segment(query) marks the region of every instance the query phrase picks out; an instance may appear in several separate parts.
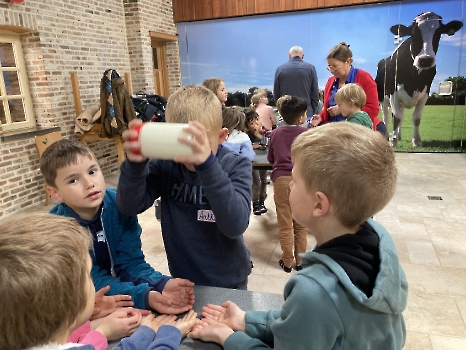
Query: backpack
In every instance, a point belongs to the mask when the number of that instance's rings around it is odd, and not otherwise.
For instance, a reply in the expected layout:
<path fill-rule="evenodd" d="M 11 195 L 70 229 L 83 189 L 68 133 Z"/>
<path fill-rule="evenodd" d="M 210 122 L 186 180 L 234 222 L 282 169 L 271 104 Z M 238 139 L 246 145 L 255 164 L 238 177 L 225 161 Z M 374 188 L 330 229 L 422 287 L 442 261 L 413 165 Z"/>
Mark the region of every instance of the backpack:
<path fill-rule="evenodd" d="M 132 97 L 132 99 L 135 110 L 137 118 L 138 118 L 145 122 L 165 122 L 165 109 L 167 101 L 165 97 L 154 94 L 146 94 L 141 91 L 136 93 L 136 97 Z"/>

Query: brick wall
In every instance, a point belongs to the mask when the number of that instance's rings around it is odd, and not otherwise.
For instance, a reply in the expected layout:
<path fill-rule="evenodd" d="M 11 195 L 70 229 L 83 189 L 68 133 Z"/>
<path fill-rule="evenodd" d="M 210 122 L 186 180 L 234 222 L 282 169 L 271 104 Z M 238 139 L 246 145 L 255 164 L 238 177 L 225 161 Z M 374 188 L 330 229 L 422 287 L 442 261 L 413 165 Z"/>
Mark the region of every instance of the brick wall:
<path fill-rule="evenodd" d="M 66 0 L 26 0 L 18 5 L 7 0 L 0 0 L 0 25 L 10 25 L 28 28 L 32 32 L 21 35 L 36 120 L 39 126 L 59 125 L 64 137 L 77 138 L 74 134 L 75 114 L 70 78 L 70 72 L 78 72 L 82 105 L 84 109 L 99 99 L 100 80 L 105 69 L 115 67 L 122 77 L 124 72 L 132 72 L 132 90 L 154 91 L 152 68 L 152 54 L 149 31 L 156 31 L 176 35 L 176 27 L 173 22 L 171 0 L 91 0 L 84 1 Z M 38 159 L 33 138 L 25 138 L 16 141 L 0 143 L 0 219 L 13 213 L 44 201 L 43 181 L 38 168 Z M 104 174 L 116 171 L 118 167 L 116 150 L 114 141 L 96 141 L 88 143 L 98 158 Z M 167 48 L 171 92 L 181 83 L 177 43 L 170 43 Z"/>

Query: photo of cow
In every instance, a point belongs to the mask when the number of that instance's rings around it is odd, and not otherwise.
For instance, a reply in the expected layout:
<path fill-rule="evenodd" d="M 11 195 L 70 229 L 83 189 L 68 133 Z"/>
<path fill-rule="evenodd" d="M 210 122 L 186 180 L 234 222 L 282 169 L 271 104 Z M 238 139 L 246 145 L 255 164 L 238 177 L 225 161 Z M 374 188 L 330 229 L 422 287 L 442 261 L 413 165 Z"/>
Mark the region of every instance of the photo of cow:
<path fill-rule="evenodd" d="M 375 80 L 377 84 L 378 94 L 382 109 L 384 123 L 388 125 L 389 112 L 388 108 L 391 108 L 393 119 L 393 133 L 391 139 L 392 146 L 396 146 L 398 141 L 401 137 L 400 125 L 404 118 L 404 110 L 414 108 L 412 120 L 414 128 L 412 139 L 413 147 L 422 146 L 419 128 L 423 110 L 430 92 L 432 82 L 436 74 L 436 55 L 442 33 L 451 36 L 464 26 L 462 22 L 456 20 L 443 24 L 442 17 L 432 12 L 425 12 L 415 17 L 410 27 L 400 24 L 392 26 L 389 31 L 400 38 L 410 36 L 395 49 L 391 56 L 379 62 Z"/>
<path fill-rule="evenodd" d="M 228 93 L 227 105 L 249 106 L 252 92 L 256 87 L 268 90 L 269 103 L 273 106 L 274 98 L 272 94 L 275 70 L 288 60 L 288 51 L 293 46 L 302 46 L 304 53 L 304 61 L 313 64 L 316 69 L 319 89 L 323 90 L 332 73 L 328 69 L 327 55 L 334 46 L 342 42 L 349 44 L 352 54 L 351 66 L 368 72 L 377 85 L 380 108 L 378 118 L 385 121 L 395 152 L 466 152 L 466 37 L 464 28 L 466 0 L 405 0 L 352 6 L 348 6 L 274 14 L 178 23 L 182 85 L 201 84 L 207 77 L 219 77 L 223 79 Z M 439 93 L 439 85 L 447 82 L 453 87 L 449 96 Z M 405 116 L 409 119 L 412 111 L 413 122 L 401 123 Z"/>

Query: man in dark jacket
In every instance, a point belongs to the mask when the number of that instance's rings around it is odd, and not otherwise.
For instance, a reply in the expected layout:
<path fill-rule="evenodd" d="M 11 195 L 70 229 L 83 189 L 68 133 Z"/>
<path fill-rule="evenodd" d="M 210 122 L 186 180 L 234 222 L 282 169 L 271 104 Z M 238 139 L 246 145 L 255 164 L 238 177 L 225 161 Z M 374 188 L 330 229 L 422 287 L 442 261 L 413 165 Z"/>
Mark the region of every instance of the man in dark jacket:
<path fill-rule="evenodd" d="M 289 95 L 303 98 L 308 104 L 307 112 L 308 120 L 317 111 L 318 101 L 318 83 L 317 74 L 315 68 L 312 64 L 303 61 L 304 55 L 302 47 L 294 46 L 289 51 L 289 61 L 279 66 L 276 71 L 273 90 L 275 102 L 283 95 Z"/>

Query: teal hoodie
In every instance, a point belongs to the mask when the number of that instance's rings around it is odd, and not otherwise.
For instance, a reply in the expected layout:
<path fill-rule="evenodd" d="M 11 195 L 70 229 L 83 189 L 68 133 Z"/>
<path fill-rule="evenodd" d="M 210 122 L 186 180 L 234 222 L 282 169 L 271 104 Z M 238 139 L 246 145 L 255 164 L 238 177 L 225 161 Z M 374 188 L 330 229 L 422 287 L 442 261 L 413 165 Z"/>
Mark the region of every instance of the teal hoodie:
<path fill-rule="evenodd" d="M 402 313 L 406 306 L 408 290 L 405 275 L 399 263 L 394 243 L 386 230 L 378 223 L 372 220 L 368 220 L 369 225 L 373 228 L 379 237 L 380 269 L 376 279 L 372 294 L 369 298 L 353 284 L 341 266 L 328 256 L 311 251 L 304 253 L 302 263 L 305 268 L 291 277 L 285 288 L 284 295 L 285 301 L 281 310 L 258 311 L 247 311 L 246 316 L 246 332 L 236 332 L 227 338 L 223 349 L 276 349 L 297 350 L 304 349 L 321 350 L 366 349 L 389 350 L 402 349 L 406 339 L 406 331 Z"/>

